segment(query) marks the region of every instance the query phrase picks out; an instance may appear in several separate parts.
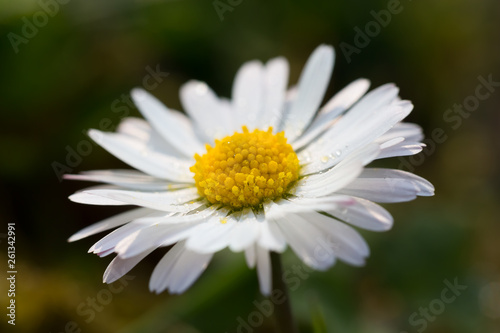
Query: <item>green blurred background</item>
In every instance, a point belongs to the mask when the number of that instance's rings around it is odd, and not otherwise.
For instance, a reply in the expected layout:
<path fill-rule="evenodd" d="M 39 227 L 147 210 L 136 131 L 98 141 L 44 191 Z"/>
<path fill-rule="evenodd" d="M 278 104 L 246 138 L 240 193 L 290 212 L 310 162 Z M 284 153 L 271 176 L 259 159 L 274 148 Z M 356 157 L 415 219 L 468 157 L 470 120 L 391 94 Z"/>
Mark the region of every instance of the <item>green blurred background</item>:
<path fill-rule="evenodd" d="M 436 196 L 386 207 L 395 215 L 395 227 L 387 233 L 363 232 L 373 252 L 365 267 L 357 268 L 340 263 L 328 271 L 309 274 L 291 294 L 293 308 L 303 332 L 360 332 L 364 333 L 437 332 L 500 332 L 500 179 L 497 172 L 499 164 L 500 94 L 498 87 L 471 112 L 450 120 L 443 118 L 455 104 L 472 101 L 481 76 L 500 82 L 500 4 L 498 0 L 403 0 L 389 23 L 347 59 L 339 45 L 355 45 L 356 27 L 364 31 L 374 14 L 391 6 L 387 1 L 293 1 L 219 0 L 229 8 L 220 16 L 212 1 L 111 0 L 107 1 L 60 1 L 4 0 L 0 2 L 0 107 L 1 111 L 0 154 L 0 216 L 2 221 L 0 255 L 4 261 L 2 271 L 6 271 L 6 223 L 17 223 L 17 325 L 10 326 L 2 312 L 1 332 L 223 332 L 238 332 L 238 317 L 246 319 L 256 308 L 252 301 L 261 302 L 255 271 L 246 269 L 242 254 L 219 253 L 197 283 L 182 296 L 149 293 L 147 284 L 152 270 L 165 251 L 157 251 L 133 270 L 121 291 L 110 292 L 101 277 L 111 257 L 101 259 L 85 252 L 100 236 L 68 244 L 65 239 L 81 228 L 124 209 L 81 205 L 69 202 L 67 196 L 87 184 L 60 180 L 53 168 L 54 161 L 66 166 L 67 150 L 79 148 L 88 128 L 114 128 L 123 116 L 140 116 L 123 98 L 134 86 L 141 86 L 149 68 L 169 73 L 151 92 L 171 107 L 179 110 L 178 88 L 189 79 L 204 80 L 223 96 L 229 96 L 234 74 L 243 62 L 254 59 L 264 60 L 283 54 L 291 65 L 290 83 L 295 83 L 308 56 L 321 42 L 336 46 L 337 58 L 329 95 L 361 76 L 372 80 L 372 87 L 391 81 L 401 86 L 401 96 L 414 102 L 415 108 L 408 120 L 420 124 L 429 138 L 436 131 L 441 133 L 430 148 L 412 161 L 416 173 L 429 179 L 436 187 Z M 90 152 L 69 166 L 73 172 L 124 167 L 118 160 L 93 144 Z M 445 282 L 456 280 L 468 288 L 442 310 L 438 305 Z M 431 305 L 438 314 L 424 324 L 412 324 L 410 317 Z M 7 303 L 7 285 L 2 277 L 0 296 L 3 312 Z M 273 324 L 271 317 L 252 332 L 272 332 Z M 300 263 L 289 250 L 285 256 L 285 269 Z M 86 302 L 97 297 L 101 301 L 94 311 Z M 403 163 L 396 159 L 385 164 L 395 167 Z"/>

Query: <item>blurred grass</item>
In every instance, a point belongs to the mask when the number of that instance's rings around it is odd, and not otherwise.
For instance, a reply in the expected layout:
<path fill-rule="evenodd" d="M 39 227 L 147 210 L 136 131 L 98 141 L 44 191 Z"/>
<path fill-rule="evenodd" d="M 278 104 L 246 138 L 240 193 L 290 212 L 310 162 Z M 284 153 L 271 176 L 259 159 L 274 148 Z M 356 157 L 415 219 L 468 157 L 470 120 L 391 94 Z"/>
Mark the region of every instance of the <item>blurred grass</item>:
<path fill-rule="evenodd" d="M 67 146 L 73 149 L 86 137 L 81 131 L 98 126 L 107 117 L 115 127 L 124 112 L 117 112 L 112 103 L 142 83 L 147 66 L 170 73 L 152 93 L 171 107 L 179 110 L 178 88 L 189 79 L 206 80 L 221 96 L 229 96 L 233 77 L 241 63 L 257 58 L 264 60 L 283 54 L 291 63 L 290 84 L 294 84 L 309 53 L 320 43 L 333 44 L 338 52 L 330 95 L 358 77 L 370 78 L 374 86 L 393 81 L 401 87 L 401 95 L 415 103 L 415 109 L 408 119 L 423 126 L 427 135 L 441 127 L 449 138 L 414 171 L 436 184 L 436 196 L 396 205 L 386 205 L 397 221 L 392 231 L 381 234 L 364 232 L 373 253 L 362 269 L 340 264 L 326 272 L 312 273 L 291 295 L 302 332 L 417 332 L 407 318 L 440 295 L 444 280 L 457 278 L 469 288 L 426 328 L 426 332 L 499 332 L 499 321 L 490 314 L 500 314 L 478 296 L 492 284 L 500 282 L 499 209 L 499 142 L 498 138 L 500 95 L 497 91 L 454 131 L 443 119 L 444 111 L 474 93 L 480 75 L 500 81 L 500 29 L 498 17 L 500 5 L 496 0 L 402 1 L 403 11 L 348 63 L 339 48 L 341 42 L 353 43 L 355 26 L 362 28 L 373 19 L 369 11 L 386 9 L 387 1 L 322 2 L 290 1 L 243 1 L 220 21 L 211 1 L 70 1 L 59 9 L 27 44 L 20 44 L 17 54 L 9 42 L 8 33 L 22 34 L 23 18 L 31 19 L 41 9 L 39 1 L 0 1 L 0 70 L 2 125 L 0 134 L 1 174 L 0 213 L 3 222 L 16 222 L 18 270 L 18 332 L 61 332 L 68 321 L 75 321 L 84 332 L 236 332 L 238 316 L 244 318 L 254 311 L 253 300 L 260 300 L 255 272 L 245 268 L 242 255 L 221 253 L 191 290 L 180 296 L 150 294 L 147 288 L 149 276 L 161 254 L 155 253 L 130 273 L 137 277 L 87 324 L 75 309 L 105 287 L 100 280 L 108 261 L 85 254 L 96 237 L 69 245 L 65 240 L 80 228 L 121 210 L 113 207 L 91 207 L 69 203 L 67 196 L 85 185 L 77 182 L 59 182 L 51 166 L 54 161 L 65 163 Z M 96 146 L 73 171 L 124 167 L 121 163 Z M 256 332 L 272 332 L 272 319 L 268 319 Z M 296 265 L 299 260 L 287 251 L 284 265 Z M 136 109 L 125 108 L 127 115 L 140 116 Z M 0 330 L 11 331 L 2 320 Z"/>

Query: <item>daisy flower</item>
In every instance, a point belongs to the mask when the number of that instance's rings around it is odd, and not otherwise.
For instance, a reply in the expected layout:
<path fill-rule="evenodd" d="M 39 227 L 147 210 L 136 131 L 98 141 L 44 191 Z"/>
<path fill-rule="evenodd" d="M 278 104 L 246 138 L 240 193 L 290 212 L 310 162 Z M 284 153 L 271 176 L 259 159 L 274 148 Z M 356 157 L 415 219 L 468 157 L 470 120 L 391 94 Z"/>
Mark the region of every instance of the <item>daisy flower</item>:
<path fill-rule="evenodd" d="M 179 96 L 186 114 L 168 108 L 143 89 L 133 89 L 131 96 L 145 119 L 124 118 L 114 134 L 91 129 L 88 135 L 103 148 L 133 168 L 129 170 L 108 170 L 84 172 L 78 175 L 66 175 L 67 179 L 99 182 L 107 184 L 84 189 L 68 197 L 74 202 L 96 205 L 131 205 L 139 207 L 84 228 L 68 240 L 75 241 L 93 234 L 116 228 L 88 250 L 103 257 L 116 252 L 104 275 L 104 282 L 110 283 L 120 278 L 158 247 L 171 247 L 155 268 L 150 279 L 150 289 L 158 293 L 167 289 L 172 293 L 181 293 L 191 286 L 209 264 L 214 253 L 227 248 L 235 252 L 243 252 L 250 268 L 256 267 L 261 292 L 268 296 L 272 288 L 270 252 L 282 253 L 289 246 L 305 264 L 316 270 L 327 270 L 338 260 L 357 266 L 363 265 L 370 252 L 367 244 L 354 227 L 375 231 L 387 231 L 394 222 L 388 211 L 376 203 L 405 202 L 420 196 L 432 196 L 435 188 L 428 181 L 411 173 L 393 169 L 366 168 L 367 164 L 378 159 L 416 154 L 422 150 L 422 130 L 418 125 L 401 122 L 413 109 L 411 102 L 399 99 L 396 85 L 386 84 L 368 92 L 369 80 L 358 79 L 344 88 L 321 106 L 334 66 L 334 49 L 322 44 L 310 56 L 295 87 L 288 89 L 289 64 L 282 56 L 263 63 L 256 61 L 245 63 L 239 70 L 234 81 L 231 100 L 218 97 L 204 82 L 190 81 L 181 87 Z"/>

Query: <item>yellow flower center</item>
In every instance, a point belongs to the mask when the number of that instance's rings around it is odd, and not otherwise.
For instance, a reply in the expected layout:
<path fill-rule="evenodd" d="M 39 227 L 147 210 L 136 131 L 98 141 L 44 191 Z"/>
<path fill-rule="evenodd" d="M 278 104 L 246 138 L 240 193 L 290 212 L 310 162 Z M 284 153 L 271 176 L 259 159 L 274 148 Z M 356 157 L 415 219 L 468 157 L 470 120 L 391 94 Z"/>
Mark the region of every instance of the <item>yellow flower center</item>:
<path fill-rule="evenodd" d="M 268 199 L 274 199 L 283 195 L 287 190 L 291 183 L 297 180 L 299 175 L 299 161 L 297 156 L 290 144 L 288 144 L 283 132 L 272 134 L 272 127 L 267 131 L 255 130 L 251 133 L 244 125 L 241 133 L 235 132 L 232 136 L 228 136 L 220 140 L 215 140 L 215 146 L 206 145 L 207 152 L 202 156 L 195 154 L 196 163 L 189 169 L 194 173 L 194 177 L 199 194 L 212 203 L 221 203 L 237 208 L 257 205 Z"/>

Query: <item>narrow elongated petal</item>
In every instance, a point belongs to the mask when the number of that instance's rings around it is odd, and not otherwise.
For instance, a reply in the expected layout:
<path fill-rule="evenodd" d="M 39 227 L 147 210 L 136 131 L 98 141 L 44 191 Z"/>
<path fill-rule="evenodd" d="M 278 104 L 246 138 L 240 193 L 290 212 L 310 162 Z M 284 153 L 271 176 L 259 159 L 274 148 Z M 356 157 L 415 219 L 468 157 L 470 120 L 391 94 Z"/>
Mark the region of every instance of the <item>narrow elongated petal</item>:
<path fill-rule="evenodd" d="M 361 177 L 348 184 L 346 187 L 339 191 L 339 193 L 355 196 L 369 200 L 382 203 L 401 202 L 413 200 L 418 196 L 430 196 L 434 194 L 434 187 L 429 182 L 422 178 L 413 174 L 399 170 L 385 169 L 365 169 L 361 175 Z"/>
<path fill-rule="evenodd" d="M 199 225 L 196 229 L 190 236 L 186 243 L 186 247 L 193 251 L 200 253 L 209 253 L 216 252 L 223 249 L 228 246 L 231 240 L 230 236 L 235 228 L 238 221 L 232 216 L 226 216 L 223 214 L 215 214 L 210 219 Z"/>
<path fill-rule="evenodd" d="M 100 196 L 93 195 L 93 191 L 100 191 L 115 190 L 119 187 L 108 185 L 98 185 L 100 186 L 95 186 L 78 191 L 68 197 L 72 202 L 94 205 L 109 205 L 113 206 L 120 205 L 127 205 L 124 202 Z"/>
<path fill-rule="evenodd" d="M 166 141 L 170 143 L 180 152 L 190 159 L 196 152 L 202 151 L 203 146 L 197 137 L 190 121 L 186 116 L 178 112 L 170 110 L 162 103 L 143 89 L 136 88 L 132 90 L 131 95 L 137 107 L 149 122 Z"/>
<path fill-rule="evenodd" d="M 259 236 L 262 223 L 258 221 L 253 212 L 250 208 L 247 208 L 242 211 L 241 216 L 237 223 L 236 223 L 231 235 L 229 237 L 229 247 L 232 251 L 237 252 L 241 252 L 247 248 L 256 241 Z"/>
<path fill-rule="evenodd" d="M 183 241 L 175 245 L 160 261 L 155 268 L 151 277 L 149 286 L 150 290 L 159 293 L 168 288 L 170 292 L 174 294 L 181 293 L 191 286 L 206 268 L 212 258 L 212 254 L 199 254 L 191 251 L 185 248 Z"/>
<path fill-rule="evenodd" d="M 332 97 L 320 110 L 318 114 L 303 135 L 302 135 L 292 144 L 295 150 L 299 149 L 309 143 L 320 134 L 333 125 L 338 120 L 339 116 L 349 108 L 363 96 L 369 88 L 370 82 L 365 79 L 358 79 L 344 88 Z"/>
<path fill-rule="evenodd" d="M 324 163 L 320 160 L 313 161 L 304 167 L 304 173 L 318 172 L 326 169 L 338 163 L 354 151 L 369 144 L 386 132 L 395 124 L 405 118 L 411 111 L 413 107 L 409 102 L 403 101 L 396 104 L 381 108 L 364 123 L 352 122 L 345 122 L 346 117 L 341 119 L 332 129 L 323 135 L 318 143 L 307 147 L 301 155 L 301 159 L 311 159 L 306 155 L 311 154 L 315 156 L 334 156 Z"/>
<path fill-rule="evenodd" d="M 378 155 L 379 149 L 377 145 L 372 144 L 348 157 L 337 165 L 324 173 L 310 175 L 300 180 L 295 194 L 299 196 L 316 197 L 327 195 L 341 189 L 354 180 L 363 170 L 364 165 L 370 162 Z"/>
<path fill-rule="evenodd" d="M 190 187 L 192 184 L 170 182 L 150 176 L 135 170 L 97 170 L 93 171 L 89 171 L 76 175 L 64 175 L 64 179 L 86 181 L 101 182 L 111 184 L 120 187 L 142 191 L 162 191 Z"/>
<path fill-rule="evenodd" d="M 326 203 L 331 202 L 330 206 L 321 210 L 327 213 L 352 225 L 365 229 L 373 231 L 385 231 L 390 229 L 393 223 L 393 219 L 389 212 L 382 207 L 370 201 L 364 199 L 339 195 L 332 195 L 334 196 L 311 199 L 308 199 L 312 201 L 318 201 L 322 203 Z"/>
<path fill-rule="evenodd" d="M 376 140 L 378 142 L 384 142 L 396 138 L 403 138 L 407 141 L 411 141 L 418 142 L 422 141 L 423 137 L 422 127 L 412 123 L 401 122 L 398 123 L 383 135 Z"/>
<path fill-rule="evenodd" d="M 232 98 L 234 116 L 239 127 L 245 125 L 252 129 L 256 127 L 257 119 L 263 108 L 264 96 L 264 82 L 265 77 L 263 65 L 258 61 L 252 61 L 245 64 L 241 67 L 236 75 L 232 93 L 233 99 Z"/>
<path fill-rule="evenodd" d="M 261 293 L 266 296 L 270 295 L 272 287 L 272 274 L 271 267 L 270 254 L 268 250 L 261 247 L 257 245 L 256 250 L 257 271 L 260 288 Z"/>
<path fill-rule="evenodd" d="M 207 143 L 212 143 L 215 138 L 220 138 L 231 133 L 236 129 L 237 125 L 231 121 L 233 117 L 231 106 L 227 103 L 217 97 L 213 91 L 203 82 L 193 80 L 188 82 L 181 87 L 180 92 L 180 99 L 186 111 L 194 121 L 198 132 Z"/>
<path fill-rule="evenodd" d="M 174 191 L 154 192 L 148 192 L 124 190 L 113 188 L 97 188 L 99 189 L 90 188 L 82 192 L 89 198 L 95 198 L 109 201 L 124 205 L 135 205 L 170 212 L 187 212 L 205 204 L 202 200 L 199 200 L 199 195 L 196 188 L 187 188 Z M 77 193 L 69 198 L 75 201 L 75 196 L 80 193 Z M 78 200 L 80 197 L 76 197 Z"/>
<path fill-rule="evenodd" d="M 253 244 L 247 248 L 244 253 L 246 262 L 249 268 L 254 268 L 256 264 L 256 253 L 255 244 Z"/>
<path fill-rule="evenodd" d="M 265 130 L 269 127 L 273 127 L 276 132 L 278 128 L 279 123 L 282 118 L 284 110 L 284 105 L 286 93 L 286 88 L 288 83 L 289 65 L 286 59 L 282 57 L 269 60 L 264 68 L 264 79 L 265 83 L 263 108 L 262 109 L 256 120 L 258 128 Z"/>
<path fill-rule="evenodd" d="M 311 212 L 309 213 L 299 213 L 302 217 L 321 230 L 325 236 L 318 245 L 317 251 L 323 255 L 321 257 L 329 258 L 327 254 L 331 252 L 342 260 L 354 265 L 359 266 L 364 264 L 366 258 L 369 254 L 369 249 L 367 243 L 358 232 L 346 224 L 316 212 Z"/>
<path fill-rule="evenodd" d="M 111 217 L 91 225 L 87 227 L 72 235 L 67 241 L 72 242 L 92 235 L 101 232 L 120 226 L 133 220 L 142 217 L 146 216 L 154 211 L 150 209 L 144 208 L 137 208 Z"/>
<path fill-rule="evenodd" d="M 328 85 L 333 68 L 334 60 L 334 52 L 332 47 L 324 45 L 320 45 L 313 53 L 308 60 L 299 80 L 297 94 L 293 101 L 290 109 L 285 116 L 283 123 L 283 128 L 287 134 L 288 139 L 292 141 L 297 137 L 302 134 L 311 121 L 318 109 Z"/>
<path fill-rule="evenodd" d="M 156 248 L 160 246 L 167 246 L 175 243 L 188 237 L 192 231 L 197 226 L 199 222 L 190 222 L 188 223 L 183 223 L 164 225 L 160 226 L 156 224 L 141 229 L 136 231 L 120 241 L 115 247 L 115 252 L 122 258 L 131 258 L 145 251 Z"/>
<path fill-rule="evenodd" d="M 99 253 L 110 250 L 114 250 L 115 246 L 121 241 L 125 238 L 137 231 L 143 229 L 149 225 L 142 223 L 133 223 L 133 222 L 124 225 L 113 231 L 94 244 L 88 251 L 94 253 Z"/>
<path fill-rule="evenodd" d="M 127 273 L 134 267 L 143 259 L 155 249 L 151 249 L 133 257 L 126 259 L 121 258 L 118 256 L 114 258 L 108 266 L 103 276 L 103 283 L 112 283 L 124 276 Z"/>
<path fill-rule="evenodd" d="M 286 219 L 280 220 L 278 224 L 285 237 L 287 242 L 300 259 L 306 264 L 312 268 L 319 270 L 325 270 L 330 267 L 335 263 L 335 257 L 333 252 L 326 256 L 320 253 L 320 248 L 318 245 L 323 241 L 324 235 L 323 231 L 316 226 L 297 214 L 287 214 Z"/>
<path fill-rule="evenodd" d="M 119 133 L 137 141 L 148 150 L 175 157 L 181 159 L 186 159 L 185 155 L 178 150 L 169 142 L 164 140 L 163 138 L 148 122 L 141 118 L 131 117 L 127 117 L 122 119 L 117 129 L 117 133 Z"/>
<path fill-rule="evenodd" d="M 93 140 L 109 152 L 129 165 L 154 177 L 181 182 L 193 182 L 192 175 L 188 170 L 192 163 L 188 161 L 183 160 L 157 152 L 149 150 L 144 143 L 123 135 L 115 133 L 106 133 L 96 130 L 90 130 L 89 135 Z"/>
<path fill-rule="evenodd" d="M 406 140 L 402 142 L 382 149 L 381 149 L 380 153 L 376 158 L 379 159 L 400 156 L 406 156 L 413 155 L 417 154 L 421 152 L 425 146 L 425 144 L 417 142 L 406 142 Z"/>

